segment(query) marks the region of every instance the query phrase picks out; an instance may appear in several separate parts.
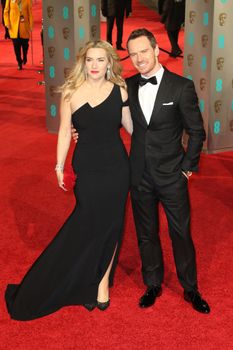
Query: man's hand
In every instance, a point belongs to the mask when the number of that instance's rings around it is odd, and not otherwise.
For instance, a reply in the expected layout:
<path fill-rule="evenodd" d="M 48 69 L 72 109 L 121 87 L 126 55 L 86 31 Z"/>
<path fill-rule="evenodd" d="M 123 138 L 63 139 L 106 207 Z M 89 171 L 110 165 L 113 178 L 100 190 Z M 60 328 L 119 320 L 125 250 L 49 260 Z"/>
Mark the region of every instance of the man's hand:
<path fill-rule="evenodd" d="M 71 129 L 71 131 L 72 137 L 75 143 L 77 143 L 79 135 L 78 134 L 76 130 L 73 126 L 72 124 Z"/>
<path fill-rule="evenodd" d="M 192 174 L 192 172 L 190 171 L 182 171 L 183 174 L 188 180 L 189 178 Z"/>

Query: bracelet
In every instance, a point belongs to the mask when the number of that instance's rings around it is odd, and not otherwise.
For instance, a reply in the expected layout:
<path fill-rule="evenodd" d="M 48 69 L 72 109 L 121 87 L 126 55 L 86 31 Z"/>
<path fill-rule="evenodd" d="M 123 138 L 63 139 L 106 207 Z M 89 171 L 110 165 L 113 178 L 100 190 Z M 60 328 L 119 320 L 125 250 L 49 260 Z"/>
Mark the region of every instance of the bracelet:
<path fill-rule="evenodd" d="M 55 169 L 55 171 L 59 171 L 63 172 L 64 168 L 64 165 L 58 164 L 56 164 Z"/>

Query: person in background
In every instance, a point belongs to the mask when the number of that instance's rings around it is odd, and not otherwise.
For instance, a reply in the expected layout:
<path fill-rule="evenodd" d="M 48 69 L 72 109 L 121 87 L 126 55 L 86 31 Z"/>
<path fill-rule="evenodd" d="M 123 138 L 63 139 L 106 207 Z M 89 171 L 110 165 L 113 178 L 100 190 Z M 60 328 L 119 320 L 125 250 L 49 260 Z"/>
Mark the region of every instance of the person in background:
<path fill-rule="evenodd" d="M 4 12 L 4 22 L 6 27 L 8 28 L 10 37 L 13 43 L 16 59 L 18 63 L 18 69 L 22 71 L 22 65 L 27 63 L 27 56 L 29 45 L 30 34 L 32 30 L 33 26 L 32 5 L 31 0 L 6 0 Z"/>
<path fill-rule="evenodd" d="M 181 27 L 181 26 L 184 22 L 185 16 L 185 0 L 163 0 L 160 11 L 161 11 L 161 22 L 164 23 L 171 46 L 171 51 L 170 56 L 173 57 L 177 57 L 181 55 L 182 51 L 178 43 L 179 34 Z"/>
<path fill-rule="evenodd" d="M 103 16 L 107 18 L 107 40 L 112 46 L 112 34 L 114 23 L 114 21 L 116 21 L 117 31 L 117 37 L 116 46 L 117 50 L 125 50 L 122 46 L 123 31 L 124 21 L 124 17 L 126 13 L 126 19 L 131 14 L 132 10 L 132 1 L 130 0 L 101 0 L 101 8 Z"/>
<path fill-rule="evenodd" d="M 4 11 L 6 0 L 1 0 L 2 10 L 2 23 L 5 29 L 5 33 L 4 38 L 6 39 L 10 39 L 10 38 L 9 34 L 8 29 L 5 25 L 4 20 Z"/>

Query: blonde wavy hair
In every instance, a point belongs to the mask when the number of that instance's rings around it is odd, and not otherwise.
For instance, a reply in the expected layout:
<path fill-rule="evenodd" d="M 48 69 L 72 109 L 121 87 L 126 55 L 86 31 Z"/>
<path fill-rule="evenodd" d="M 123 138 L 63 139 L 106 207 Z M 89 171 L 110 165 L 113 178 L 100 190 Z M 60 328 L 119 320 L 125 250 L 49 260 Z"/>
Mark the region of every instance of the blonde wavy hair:
<path fill-rule="evenodd" d="M 73 68 L 70 72 L 63 85 L 58 88 L 57 91 L 63 93 L 65 101 L 70 99 L 77 88 L 81 86 L 86 79 L 85 68 L 85 63 L 87 52 L 90 48 L 100 48 L 105 50 L 110 66 L 108 77 L 106 76 L 107 80 L 126 89 L 126 84 L 124 80 L 121 76 L 122 68 L 120 64 L 120 59 L 114 48 L 107 41 L 101 40 L 95 41 L 90 41 L 86 43 L 85 47 L 81 48 L 77 56 L 77 62 Z"/>

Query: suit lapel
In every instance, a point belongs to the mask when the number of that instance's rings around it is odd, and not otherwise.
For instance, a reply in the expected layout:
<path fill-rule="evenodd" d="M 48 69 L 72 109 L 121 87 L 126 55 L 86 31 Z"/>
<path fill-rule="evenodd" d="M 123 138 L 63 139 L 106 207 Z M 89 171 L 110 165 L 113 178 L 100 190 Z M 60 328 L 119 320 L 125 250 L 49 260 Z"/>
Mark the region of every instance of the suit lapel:
<path fill-rule="evenodd" d="M 134 80 L 132 88 L 132 99 L 133 103 L 135 106 L 138 112 L 138 119 L 145 128 L 149 127 L 148 126 L 148 125 L 142 110 L 141 107 L 138 96 L 139 83 L 138 83 L 140 75 L 139 74 L 135 80 Z"/>
<path fill-rule="evenodd" d="M 164 101 L 167 101 L 167 98 L 170 94 L 170 85 L 171 83 L 169 77 L 169 70 L 168 72 L 166 68 L 164 68 L 164 73 L 161 81 L 160 84 L 155 101 L 154 107 L 152 113 L 149 126 L 153 120 L 159 112 L 161 108 Z"/>

